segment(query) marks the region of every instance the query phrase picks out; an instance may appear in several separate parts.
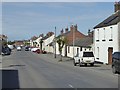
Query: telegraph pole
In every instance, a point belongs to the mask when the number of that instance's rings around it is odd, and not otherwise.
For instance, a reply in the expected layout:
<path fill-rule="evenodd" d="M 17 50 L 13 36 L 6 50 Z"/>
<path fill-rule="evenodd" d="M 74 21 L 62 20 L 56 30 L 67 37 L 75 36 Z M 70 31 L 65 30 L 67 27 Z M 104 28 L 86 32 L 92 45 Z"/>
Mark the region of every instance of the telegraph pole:
<path fill-rule="evenodd" d="M 55 42 L 55 46 L 54 44 L 55 50 L 55 54 L 54 58 L 56 58 L 56 26 L 55 29 L 55 37 L 54 35 Z"/>
<path fill-rule="evenodd" d="M 74 58 L 74 46 L 75 34 L 75 30 L 74 29 L 76 28 L 73 28 L 73 60 Z"/>

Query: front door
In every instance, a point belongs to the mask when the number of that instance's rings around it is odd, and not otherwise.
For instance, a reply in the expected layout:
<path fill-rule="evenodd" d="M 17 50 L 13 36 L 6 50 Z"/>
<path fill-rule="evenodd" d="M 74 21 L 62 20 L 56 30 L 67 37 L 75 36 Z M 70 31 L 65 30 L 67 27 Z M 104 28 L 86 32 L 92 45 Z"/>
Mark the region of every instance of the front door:
<path fill-rule="evenodd" d="M 112 62 L 112 57 L 113 47 L 109 47 L 108 50 L 108 64 L 110 64 L 111 66 Z"/>

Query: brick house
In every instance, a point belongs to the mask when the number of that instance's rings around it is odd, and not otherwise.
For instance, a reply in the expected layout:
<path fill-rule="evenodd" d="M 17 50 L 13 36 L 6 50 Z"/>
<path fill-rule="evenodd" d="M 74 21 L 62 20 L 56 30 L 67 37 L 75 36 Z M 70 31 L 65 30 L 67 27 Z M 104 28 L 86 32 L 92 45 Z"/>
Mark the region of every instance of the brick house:
<path fill-rule="evenodd" d="M 24 46 L 24 41 L 15 41 L 14 45 L 17 46 Z"/>
<path fill-rule="evenodd" d="M 62 51 L 62 55 L 64 56 L 67 56 L 67 51 L 68 53 L 67 48 L 68 45 L 69 47 L 69 43 L 70 44 L 75 40 L 79 38 L 84 38 L 87 36 L 78 31 L 78 29 L 77 25 L 71 25 L 70 30 L 70 32 L 68 28 L 65 29 L 65 33 L 63 29 L 61 30 L 61 34 L 57 37 L 65 37 L 67 40 L 66 46 L 65 44 Z M 56 42 L 56 54 L 59 54 L 58 45 Z"/>

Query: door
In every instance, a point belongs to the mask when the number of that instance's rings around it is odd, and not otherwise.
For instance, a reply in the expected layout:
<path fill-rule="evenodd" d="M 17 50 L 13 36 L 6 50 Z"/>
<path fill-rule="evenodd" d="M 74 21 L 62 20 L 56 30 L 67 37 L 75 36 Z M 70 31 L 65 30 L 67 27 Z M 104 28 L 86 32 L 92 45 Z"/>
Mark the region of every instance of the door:
<path fill-rule="evenodd" d="M 109 47 L 108 50 L 108 64 L 110 64 L 111 66 L 112 62 L 112 57 L 113 47 Z"/>
<path fill-rule="evenodd" d="M 79 48 L 77 48 L 77 56 L 79 53 Z"/>

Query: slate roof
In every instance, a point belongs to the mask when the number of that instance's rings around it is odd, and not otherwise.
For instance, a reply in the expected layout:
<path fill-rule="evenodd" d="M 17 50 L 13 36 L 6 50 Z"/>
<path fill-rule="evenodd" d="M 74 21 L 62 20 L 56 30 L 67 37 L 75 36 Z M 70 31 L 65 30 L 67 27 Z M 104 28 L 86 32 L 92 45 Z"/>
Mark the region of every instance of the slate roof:
<path fill-rule="evenodd" d="M 118 24 L 116 23 L 120 22 L 120 10 L 110 16 L 102 22 L 94 27 L 94 29 L 108 26 Z"/>
<path fill-rule="evenodd" d="M 93 37 L 85 37 L 87 38 L 82 38 L 75 40 L 74 45 L 74 46 L 87 47 L 93 44 Z M 73 46 L 73 43 L 71 43 L 70 46 Z"/>

